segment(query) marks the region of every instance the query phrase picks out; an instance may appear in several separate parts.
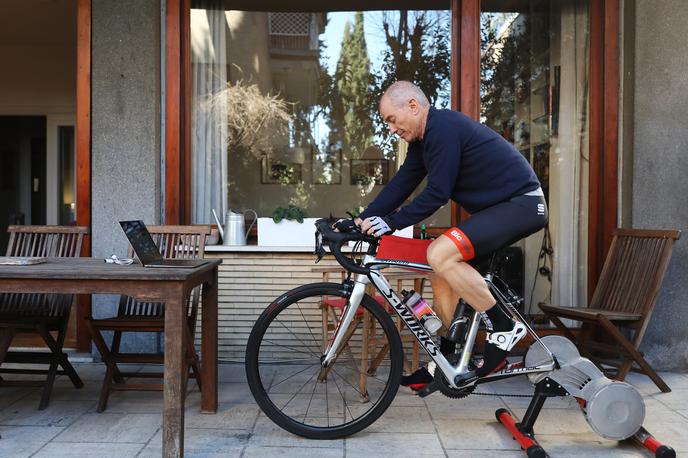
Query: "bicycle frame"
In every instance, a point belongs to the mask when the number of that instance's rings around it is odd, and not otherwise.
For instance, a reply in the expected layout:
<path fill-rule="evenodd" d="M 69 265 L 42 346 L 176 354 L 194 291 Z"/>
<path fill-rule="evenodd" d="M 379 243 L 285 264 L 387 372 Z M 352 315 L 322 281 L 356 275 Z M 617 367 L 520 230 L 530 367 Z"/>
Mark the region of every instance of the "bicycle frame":
<path fill-rule="evenodd" d="M 382 268 L 394 266 L 422 271 L 433 272 L 429 265 L 400 260 L 380 259 L 367 254 L 363 259 L 362 266 L 371 268 L 369 275 L 357 274 L 348 304 L 341 315 L 335 331 L 334 337 L 324 353 L 321 363 L 324 369 L 336 358 L 345 333 L 341 331 L 349 328 L 364 295 L 367 285 L 372 283 L 400 317 L 443 374 L 452 388 L 458 388 L 455 381 L 470 371 L 469 365 L 480 324 L 480 313 L 476 311 L 472 313 L 465 343 L 463 347 L 458 365 L 454 366 L 445 357 L 434 342 L 432 337 L 404 304 L 380 271 Z M 558 366 L 556 359 L 532 329 L 516 311 L 519 318 L 525 325 L 529 332 L 546 350 L 553 360 L 547 364 L 530 367 L 517 367 L 510 365 L 503 369 L 471 383 L 482 383 L 519 375 L 552 371 Z M 490 273 L 485 280 L 496 299 L 502 306 L 508 308 L 501 293 L 492 281 L 494 277 Z"/>

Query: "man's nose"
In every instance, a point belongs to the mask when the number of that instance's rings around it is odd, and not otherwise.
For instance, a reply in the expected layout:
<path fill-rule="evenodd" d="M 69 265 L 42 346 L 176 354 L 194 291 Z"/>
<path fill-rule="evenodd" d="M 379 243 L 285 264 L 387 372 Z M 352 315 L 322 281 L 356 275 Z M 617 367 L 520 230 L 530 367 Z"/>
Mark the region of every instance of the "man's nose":
<path fill-rule="evenodd" d="M 391 125 L 388 125 L 390 132 L 393 135 L 397 133 L 398 132 L 398 128 L 397 130 L 396 126 L 389 124 Z"/>

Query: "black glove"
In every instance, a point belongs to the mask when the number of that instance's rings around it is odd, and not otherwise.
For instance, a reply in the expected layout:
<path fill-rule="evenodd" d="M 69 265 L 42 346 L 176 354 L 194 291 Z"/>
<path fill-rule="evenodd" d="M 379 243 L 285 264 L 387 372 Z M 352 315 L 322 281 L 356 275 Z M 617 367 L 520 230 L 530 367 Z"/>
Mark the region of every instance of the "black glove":
<path fill-rule="evenodd" d="M 376 237 L 380 237 L 384 235 L 393 233 L 396 228 L 394 224 L 391 219 L 387 217 L 374 216 L 369 219 L 373 232 Z"/>
<path fill-rule="evenodd" d="M 340 219 L 334 223 L 334 227 L 340 232 L 346 233 L 351 232 L 358 230 L 358 226 L 355 223 L 353 219 Z"/>

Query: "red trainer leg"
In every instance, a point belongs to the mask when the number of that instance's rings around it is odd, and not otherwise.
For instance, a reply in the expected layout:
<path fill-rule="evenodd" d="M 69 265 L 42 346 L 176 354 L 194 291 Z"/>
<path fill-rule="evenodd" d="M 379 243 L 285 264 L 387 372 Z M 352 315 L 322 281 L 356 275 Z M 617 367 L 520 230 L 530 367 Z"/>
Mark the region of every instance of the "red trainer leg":
<path fill-rule="evenodd" d="M 656 458 L 676 458 L 676 453 L 674 449 L 666 445 L 662 444 L 658 441 L 643 427 L 632 437 L 639 442 L 654 454 Z"/>
<path fill-rule="evenodd" d="M 515 421 L 511 415 L 507 410 L 502 408 L 497 410 L 495 414 L 498 421 L 505 426 L 526 452 L 529 458 L 545 458 L 547 455 L 543 448 L 532 438 L 522 433 L 518 428 Z"/>

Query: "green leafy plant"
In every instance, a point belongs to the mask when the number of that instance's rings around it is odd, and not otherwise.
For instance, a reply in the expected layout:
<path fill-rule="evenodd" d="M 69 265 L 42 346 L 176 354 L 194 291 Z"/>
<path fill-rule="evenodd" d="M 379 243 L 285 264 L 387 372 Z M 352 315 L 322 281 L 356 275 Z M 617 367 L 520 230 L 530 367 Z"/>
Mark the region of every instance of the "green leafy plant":
<path fill-rule="evenodd" d="M 360 206 L 356 206 L 358 207 L 355 207 L 346 213 L 349 215 L 353 218 L 357 218 L 363 212 L 364 208 L 365 207 Z"/>
<path fill-rule="evenodd" d="M 287 208 L 279 207 L 273 212 L 272 217 L 273 220 L 276 224 L 282 221 L 283 219 L 296 221 L 303 224 L 304 218 L 306 216 L 305 212 L 298 207 L 294 205 L 290 204 Z"/>

